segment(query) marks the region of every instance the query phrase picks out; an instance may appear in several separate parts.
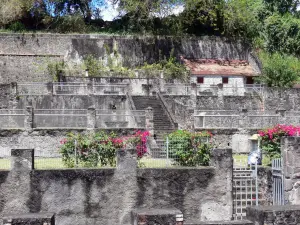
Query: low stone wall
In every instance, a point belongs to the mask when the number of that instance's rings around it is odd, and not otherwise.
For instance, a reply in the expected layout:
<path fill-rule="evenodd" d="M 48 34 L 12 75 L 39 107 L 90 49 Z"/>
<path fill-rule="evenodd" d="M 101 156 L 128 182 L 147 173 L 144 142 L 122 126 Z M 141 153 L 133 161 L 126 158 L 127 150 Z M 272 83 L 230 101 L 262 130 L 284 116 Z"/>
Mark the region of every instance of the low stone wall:
<path fill-rule="evenodd" d="M 47 212 L 56 213 L 56 224 L 60 225 L 77 224 L 122 224 L 127 225 L 131 224 L 131 212 L 137 208 L 176 208 L 182 212 L 187 222 L 218 220 L 230 220 L 232 212 L 232 159 L 231 150 L 213 150 L 211 167 L 164 169 L 137 169 L 135 150 L 119 151 L 117 158 L 117 169 L 99 169 L 41 170 L 32 170 L 32 150 L 12 150 L 12 170 L 8 172 L 0 171 L 0 218 L 5 214 L 31 213 Z"/>
<path fill-rule="evenodd" d="M 297 206 L 262 206 L 252 207 L 247 209 L 247 219 L 248 219 L 254 223 L 254 225 L 286 225 L 299 224 L 300 222 L 300 207 L 299 205 Z"/>

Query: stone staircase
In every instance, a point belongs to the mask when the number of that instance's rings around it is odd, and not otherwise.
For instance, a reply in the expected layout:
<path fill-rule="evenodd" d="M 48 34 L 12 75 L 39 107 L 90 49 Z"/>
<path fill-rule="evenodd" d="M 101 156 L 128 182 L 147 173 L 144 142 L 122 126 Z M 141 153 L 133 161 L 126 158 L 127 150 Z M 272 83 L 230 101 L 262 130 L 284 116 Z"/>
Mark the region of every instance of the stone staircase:
<path fill-rule="evenodd" d="M 173 123 L 168 116 L 163 106 L 163 104 L 157 97 L 153 96 L 132 96 L 133 101 L 135 106 L 137 110 L 144 110 L 149 107 L 152 107 L 154 116 L 153 120 L 154 124 L 154 134 L 156 135 L 157 139 L 162 139 L 164 134 L 166 134 L 170 133 L 176 129 L 175 125 Z"/>

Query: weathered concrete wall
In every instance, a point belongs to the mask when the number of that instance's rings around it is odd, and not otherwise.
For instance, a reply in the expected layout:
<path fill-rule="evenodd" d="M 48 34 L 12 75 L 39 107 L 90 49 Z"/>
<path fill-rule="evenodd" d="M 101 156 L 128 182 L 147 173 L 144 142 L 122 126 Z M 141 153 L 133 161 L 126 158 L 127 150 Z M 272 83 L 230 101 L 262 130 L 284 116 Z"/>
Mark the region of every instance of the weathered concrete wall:
<path fill-rule="evenodd" d="M 86 95 L 72 96 L 73 95 L 67 96 L 53 96 L 50 95 L 46 96 L 21 96 L 18 98 L 17 109 L 24 109 L 28 105 L 32 104 L 33 108 L 38 109 L 89 109 L 87 108 L 93 106 L 97 109 L 111 109 L 111 105 L 115 105 L 117 110 L 129 109 L 129 108 L 126 96 L 90 96 Z"/>
<path fill-rule="evenodd" d="M 17 81 L 20 82 L 51 82 L 54 78 L 48 73 L 47 68 L 48 63 L 58 62 L 62 59 L 58 56 L 26 56 L 20 55 L 16 56 L 12 55 L 0 55 L 0 83 L 8 83 Z"/>
<path fill-rule="evenodd" d="M 38 56 L 58 56 L 64 57 L 66 62 L 71 63 L 77 63 L 81 62 L 83 57 L 91 54 L 105 62 L 109 56 L 116 58 L 114 51 L 118 52 L 118 59 L 124 66 L 133 67 L 144 64 L 144 62 L 153 63 L 158 61 L 160 57 L 169 56 L 172 49 L 174 49 L 174 55 L 178 58 L 181 54 L 187 58 L 210 58 L 247 60 L 249 53 L 249 46 L 239 41 L 231 41 L 225 38 L 213 37 L 192 38 L 160 37 L 145 37 L 123 36 L 80 35 L 37 34 L 0 34 L 0 54 L 4 56 L 0 78 L 0 82 L 15 82 L 26 81 L 24 77 L 31 77 L 30 81 L 36 81 L 45 78 L 45 82 L 49 80 L 49 76 L 41 76 L 41 73 L 33 73 L 35 68 L 34 64 L 40 60 Z M 10 57 L 8 67 L 3 65 L 8 61 L 4 58 L 8 55 Z M 29 60 L 33 63 L 26 63 L 26 59 L 31 55 L 35 56 Z M 22 78 L 21 76 L 23 67 L 27 67 Z M 17 68 L 10 68 L 10 66 L 17 65 Z M 15 64 L 19 61 L 19 65 Z"/>
<path fill-rule="evenodd" d="M 273 183 L 272 176 L 272 172 L 271 167 L 263 167 L 259 166 L 258 169 L 257 173 L 258 177 L 258 183 L 259 189 L 258 191 L 260 196 L 258 198 L 262 200 L 259 203 L 259 205 L 266 206 L 272 205 L 273 204 L 272 187 Z"/>
<path fill-rule="evenodd" d="M 143 207 L 164 208 L 176 208 L 183 213 L 186 221 L 191 221 L 230 220 L 232 209 L 232 158 L 230 150 L 213 150 L 212 167 L 167 169 L 136 169 L 137 162 L 134 151 L 119 152 L 117 169 L 77 170 L 30 170 L 30 154 L 20 153 L 13 163 L 13 169 L 9 172 L 0 171 L 0 218 L 5 214 L 35 212 L 49 212 L 56 213 L 56 224 L 60 225 L 77 224 L 120 224 L 129 225 L 131 221 L 130 214 L 134 209 Z"/>

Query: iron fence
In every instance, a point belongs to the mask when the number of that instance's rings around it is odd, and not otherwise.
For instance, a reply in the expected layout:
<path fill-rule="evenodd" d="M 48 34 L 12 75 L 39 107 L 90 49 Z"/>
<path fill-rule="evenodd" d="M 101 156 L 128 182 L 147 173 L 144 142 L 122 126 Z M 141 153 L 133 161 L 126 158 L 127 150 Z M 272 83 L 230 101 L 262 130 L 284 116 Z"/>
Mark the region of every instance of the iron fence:
<path fill-rule="evenodd" d="M 273 186 L 273 205 L 283 205 L 285 204 L 284 191 L 284 180 L 282 164 L 282 158 L 277 158 L 279 159 L 273 159 L 272 162 L 272 168 Z"/>
<path fill-rule="evenodd" d="M 25 116 L 25 112 L 24 110 L 14 109 L 1 109 L 0 112 L 0 129 L 23 129 L 24 127 Z"/>
<path fill-rule="evenodd" d="M 88 88 L 87 83 L 79 82 L 70 83 L 58 82 L 54 82 L 53 85 L 53 94 L 56 95 L 88 95 Z"/>
<path fill-rule="evenodd" d="M 257 164 L 253 165 L 248 165 L 247 161 L 239 161 L 234 160 L 233 175 L 233 218 L 236 220 L 242 220 L 246 218 L 246 208 L 254 205 L 258 205 L 261 200 L 261 193 L 259 193 L 258 183 L 257 170 Z"/>
<path fill-rule="evenodd" d="M 96 110 L 96 128 L 129 128 L 144 129 L 146 126 L 146 114 L 144 110 Z"/>
<path fill-rule="evenodd" d="M 87 126 L 87 110 L 81 109 L 71 109 L 73 110 L 65 109 L 38 109 L 34 110 L 34 128 L 42 128 L 40 129 L 47 128 L 81 128 L 85 129 Z"/>

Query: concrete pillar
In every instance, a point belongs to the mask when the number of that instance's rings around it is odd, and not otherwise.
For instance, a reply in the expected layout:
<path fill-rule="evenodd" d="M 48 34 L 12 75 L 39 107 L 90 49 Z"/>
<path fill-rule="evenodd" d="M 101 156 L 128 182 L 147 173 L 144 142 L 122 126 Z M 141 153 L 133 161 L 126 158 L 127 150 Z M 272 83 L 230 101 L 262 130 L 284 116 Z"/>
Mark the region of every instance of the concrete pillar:
<path fill-rule="evenodd" d="M 281 150 L 283 158 L 283 169 L 284 177 L 285 201 L 288 201 L 290 204 L 295 205 L 300 205 L 300 137 L 284 137 L 281 141 Z"/>
<path fill-rule="evenodd" d="M 10 93 L 11 91 L 11 96 L 12 96 L 16 97 L 17 95 L 17 83 L 16 82 L 12 82 L 10 86 L 11 90 Z"/>
<path fill-rule="evenodd" d="M 87 84 L 87 91 L 89 96 L 95 95 L 94 94 L 93 85 L 93 81 L 91 80 L 89 80 Z"/>
<path fill-rule="evenodd" d="M 188 114 L 187 117 L 188 130 L 192 132 L 196 131 L 195 130 L 195 116 L 194 118 L 195 111 L 194 109 L 190 109 L 190 107 L 187 111 Z"/>
<path fill-rule="evenodd" d="M 96 111 L 94 107 L 89 107 L 87 111 L 87 129 L 90 130 L 94 130 L 96 127 Z"/>
<path fill-rule="evenodd" d="M 136 149 L 126 149 L 122 150 L 118 150 L 117 153 L 117 170 L 123 171 L 121 172 L 123 173 L 135 173 L 136 175 L 137 167 L 137 156 Z"/>
<path fill-rule="evenodd" d="M 34 111 L 32 106 L 27 106 L 25 110 L 25 114 L 24 127 L 26 131 L 32 131 L 34 126 Z"/>
<path fill-rule="evenodd" d="M 152 107 L 148 107 L 146 110 L 146 119 L 145 123 L 146 129 L 147 130 L 149 131 L 151 136 L 153 136 L 154 132 L 154 121 L 153 123 L 154 116 L 153 109 Z"/>
<path fill-rule="evenodd" d="M 211 163 L 210 161 L 211 166 L 215 167 L 216 175 L 217 176 L 221 177 L 226 180 L 228 185 L 224 186 L 224 195 L 226 195 L 226 200 L 227 204 L 223 206 L 223 211 L 224 219 L 227 220 L 228 218 L 232 218 L 233 202 L 233 193 L 232 189 L 233 183 L 232 178 L 233 180 L 233 166 L 232 149 L 213 149 L 211 152 Z"/>
<path fill-rule="evenodd" d="M 164 78 L 164 71 L 162 70 L 163 71 L 159 71 L 160 75 L 159 82 L 159 88 L 160 92 L 165 92 L 165 84 L 166 82 Z"/>
<path fill-rule="evenodd" d="M 244 108 L 239 111 L 238 124 L 239 126 L 237 127 L 242 128 L 247 128 L 248 126 L 248 109 Z M 232 120 L 236 119 L 233 116 Z"/>
<path fill-rule="evenodd" d="M 197 100 L 197 85 L 196 83 L 192 83 L 191 86 L 190 102 L 190 103 L 189 107 L 192 108 L 196 109 L 194 108 L 196 108 Z"/>
<path fill-rule="evenodd" d="M 11 152 L 11 171 L 16 172 L 28 172 L 34 169 L 34 150 L 32 149 L 12 149 Z"/>

